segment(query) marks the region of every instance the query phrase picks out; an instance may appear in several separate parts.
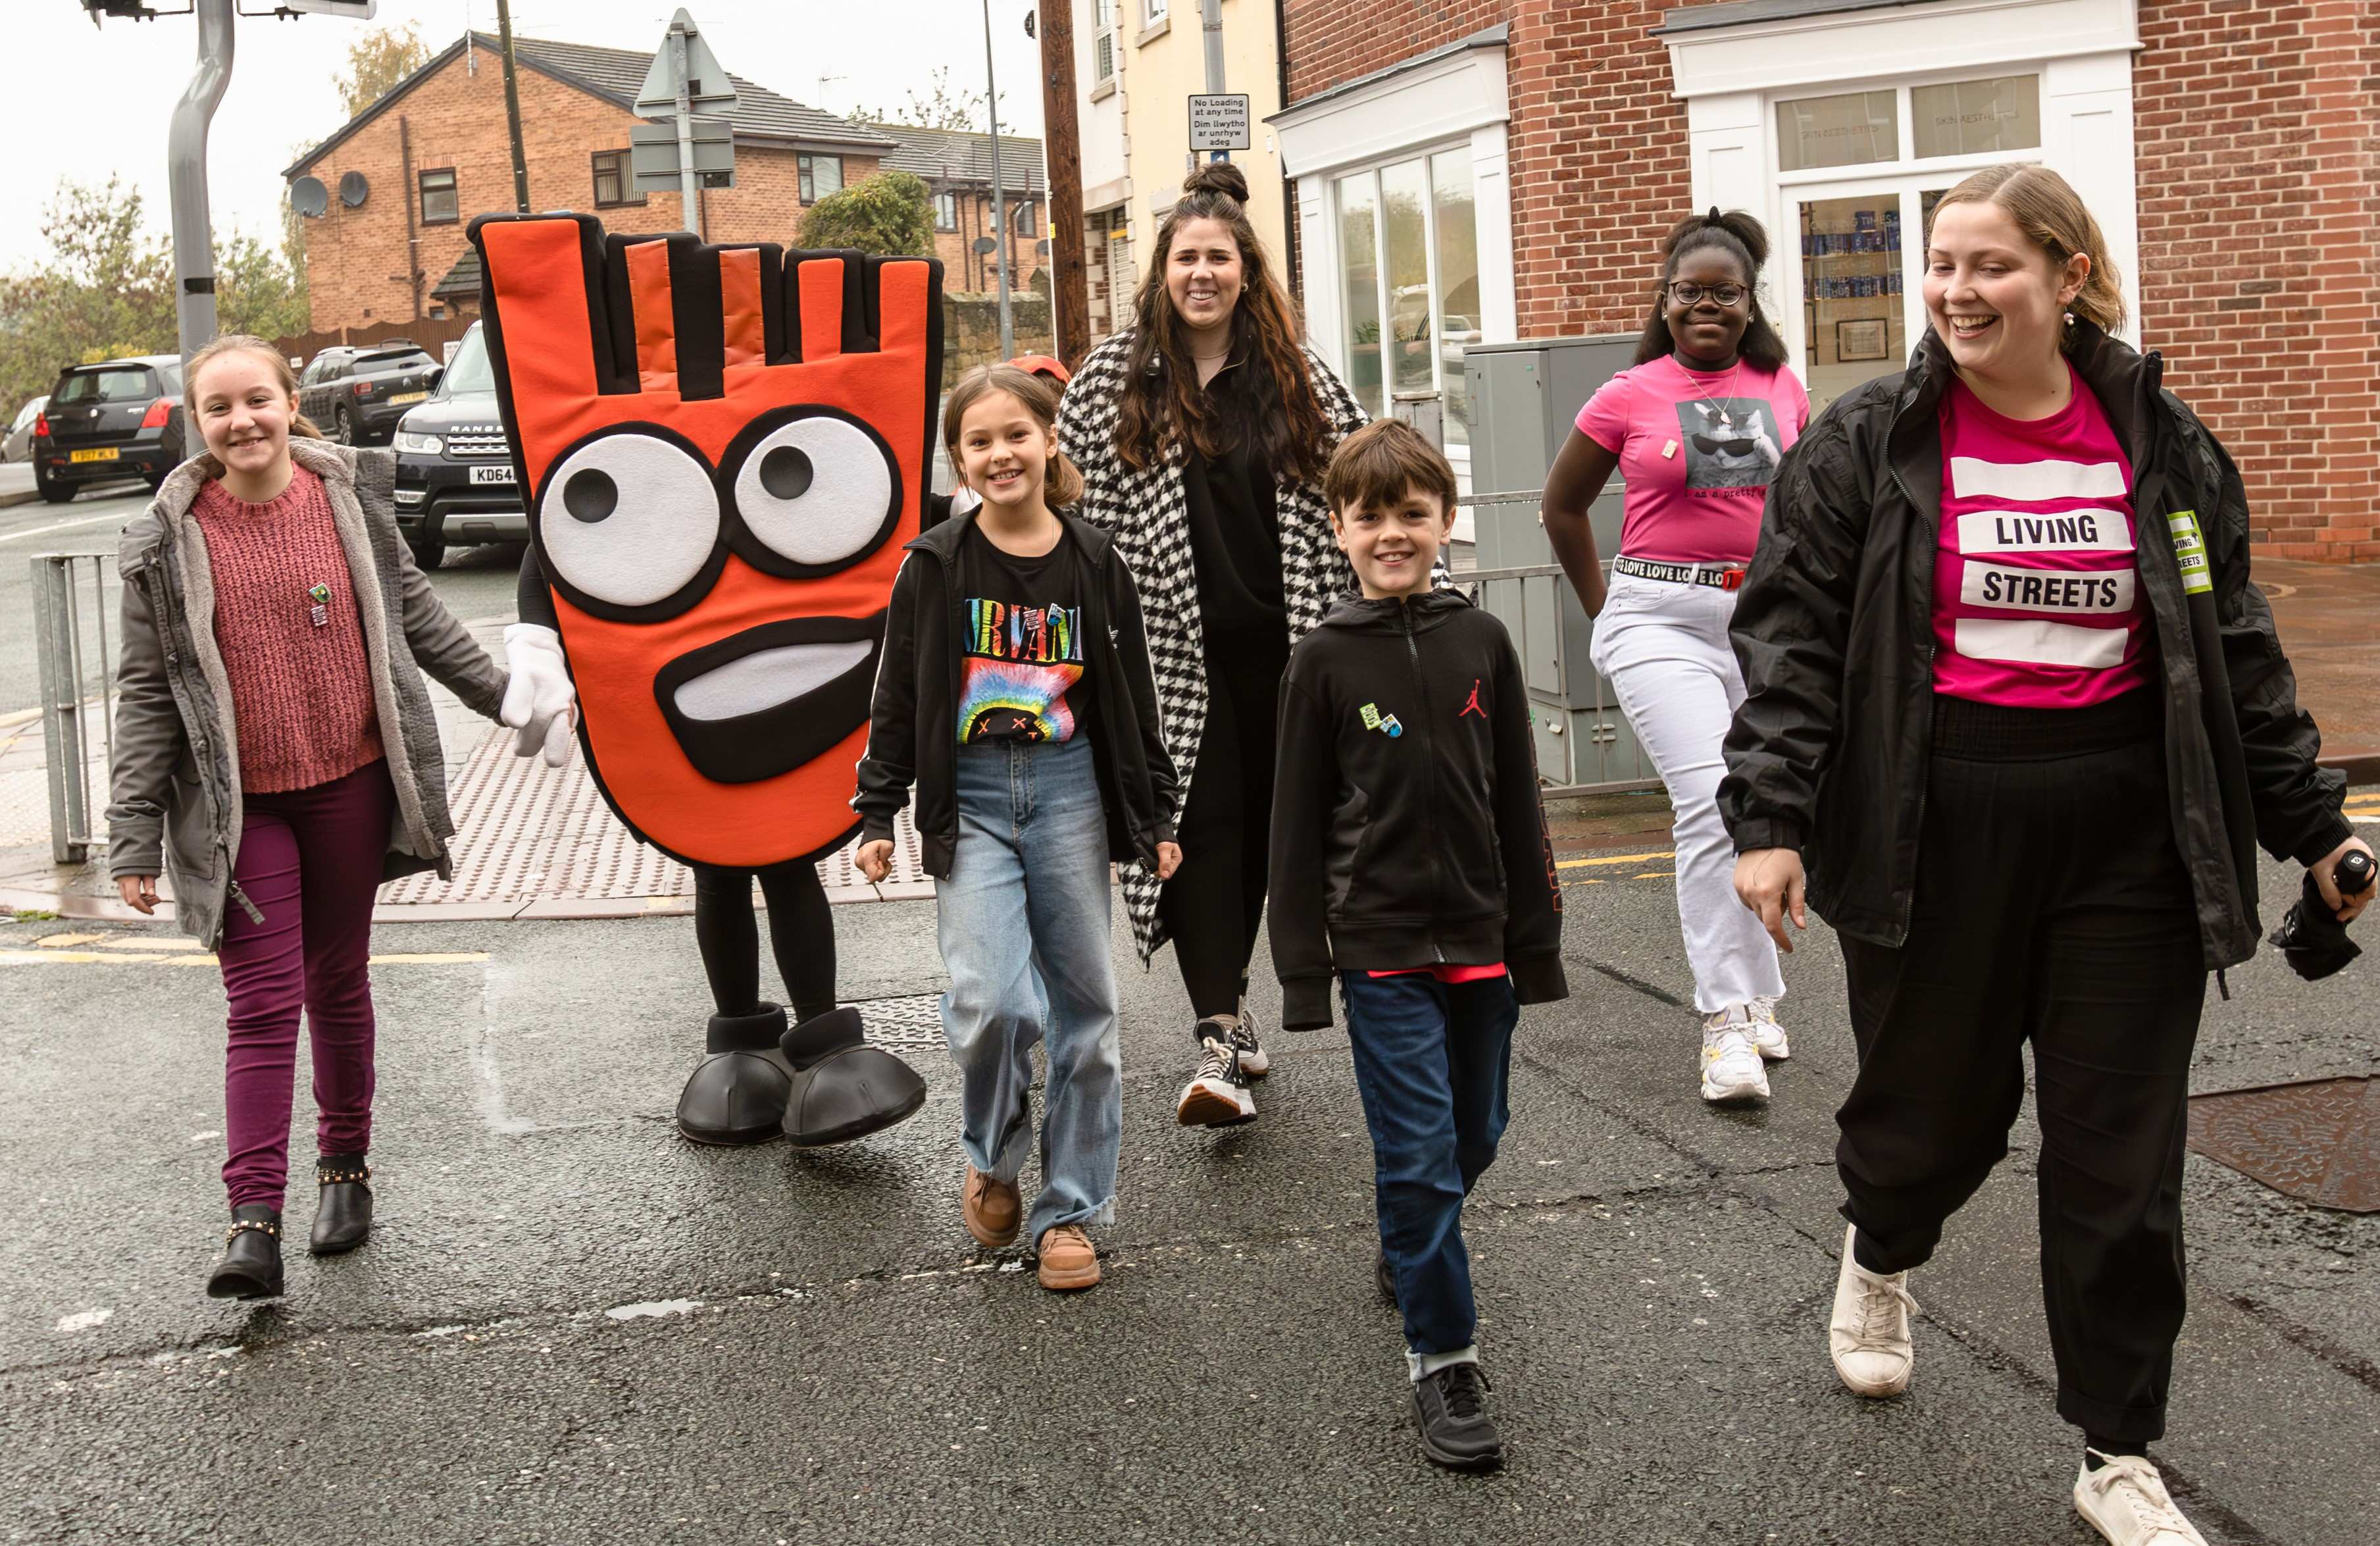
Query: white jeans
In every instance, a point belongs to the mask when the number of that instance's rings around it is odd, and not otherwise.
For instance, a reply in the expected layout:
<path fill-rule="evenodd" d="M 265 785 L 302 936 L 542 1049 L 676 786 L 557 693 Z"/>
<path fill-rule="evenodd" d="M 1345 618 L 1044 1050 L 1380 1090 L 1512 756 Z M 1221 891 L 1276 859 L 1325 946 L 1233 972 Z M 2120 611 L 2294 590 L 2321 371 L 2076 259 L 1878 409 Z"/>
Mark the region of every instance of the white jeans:
<path fill-rule="evenodd" d="M 1739 903 L 1731 884 L 1735 853 L 1716 803 L 1723 773 L 1722 741 L 1745 689 L 1727 636 L 1736 595 L 1715 588 L 1614 575 L 1593 636 L 1590 663 L 1611 680 L 1621 707 L 1667 787 L 1673 810 L 1676 893 L 1683 939 L 1695 983 L 1695 1006 L 1705 1014 L 1785 992 L 1776 949 L 1755 917 Z"/>

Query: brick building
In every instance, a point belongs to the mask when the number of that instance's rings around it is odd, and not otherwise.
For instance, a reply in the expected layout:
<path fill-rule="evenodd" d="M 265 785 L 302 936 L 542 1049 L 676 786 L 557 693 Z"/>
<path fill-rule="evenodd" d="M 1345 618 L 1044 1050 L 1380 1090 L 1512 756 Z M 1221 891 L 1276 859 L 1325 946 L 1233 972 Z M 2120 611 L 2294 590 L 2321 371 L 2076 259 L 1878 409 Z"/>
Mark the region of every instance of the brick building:
<path fill-rule="evenodd" d="M 474 214 L 515 207 L 501 58 L 493 37 L 467 33 L 286 169 L 284 177 L 319 177 L 331 191 L 328 213 L 302 223 L 314 330 L 476 311 L 479 274 L 464 232 Z M 530 209 L 590 211 L 616 232 L 690 229 L 678 192 L 638 193 L 627 167 L 634 103 L 650 61 L 642 52 L 515 38 Z M 882 132 L 813 109 L 733 76 L 740 101 L 733 118 L 737 161 L 735 188 L 702 190 L 702 212 L 710 239 L 794 241 L 804 207 L 873 173 L 900 145 Z M 352 203 L 341 192 L 350 174 L 360 176 L 363 199 Z"/>
<path fill-rule="evenodd" d="M 2079 187 L 2107 231 L 2132 312 L 2131 339 L 2166 354 L 2168 383 L 2211 422 L 2242 466 L 2263 553 L 2337 561 L 2380 558 L 2380 463 L 2359 445 L 2309 439 L 2300 426 L 2313 404 L 2334 424 L 2380 420 L 2380 270 L 2370 255 L 2380 203 L 2380 7 L 2359 0 L 1717 0 L 1546 5 L 1510 0 L 1282 0 L 1289 106 L 1270 119 L 1296 189 L 1302 291 L 1315 344 L 1378 409 L 1390 389 L 1443 393 L 1451 452 L 1463 456 L 1462 354 L 1467 342 L 1638 331 L 1651 303 L 1652 255 L 1660 232 L 1688 211 L 1716 204 L 1756 213 L 1773 236 L 1765 287 L 1815 402 L 1899 367 L 1925 326 L 1917 283 L 1925 223 L 1937 195 L 1974 168 L 2015 158 L 2049 164 Z"/>
<path fill-rule="evenodd" d="M 977 242 L 995 234 L 992 139 L 989 134 L 920 128 L 892 123 L 869 126 L 896 141 L 898 148 L 883 154 L 882 167 L 913 173 L 927 182 L 935 211 L 936 253 L 943 263 L 947 290 L 967 293 L 997 293 L 997 253 L 977 251 Z M 998 158 L 1007 236 L 1010 285 L 1014 291 L 1028 290 L 1035 274 L 1049 264 L 1048 198 L 1043 171 L 1043 146 L 1038 139 L 1002 135 Z"/>

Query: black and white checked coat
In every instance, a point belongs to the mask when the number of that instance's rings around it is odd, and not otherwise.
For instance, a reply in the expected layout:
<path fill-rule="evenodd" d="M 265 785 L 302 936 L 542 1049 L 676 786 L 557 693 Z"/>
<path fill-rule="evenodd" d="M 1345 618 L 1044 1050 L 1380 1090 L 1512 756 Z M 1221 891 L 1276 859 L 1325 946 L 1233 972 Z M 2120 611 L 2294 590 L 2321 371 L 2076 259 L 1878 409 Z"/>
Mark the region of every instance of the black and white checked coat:
<path fill-rule="evenodd" d="M 1174 445 L 1160 464 L 1135 472 L 1123 464 L 1113 445 L 1132 336 L 1126 332 L 1111 337 L 1090 353 L 1064 393 L 1058 423 L 1061 447 L 1080 471 L 1086 487 L 1078 514 L 1111 534 L 1138 585 L 1167 749 L 1177 770 L 1177 818 L 1187 807 L 1208 709 L 1202 629 L 1184 487 L 1184 447 Z M 1318 625 L 1332 602 L 1357 588 L 1353 571 L 1335 542 L 1321 489 L 1282 477 L 1275 499 L 1291 642 Z M 1145 967 L 1168 936 L 1157 915 L 1160 884 L 1152 870 L 1137 863 L 1122 868 L 1123 887 L 1139 956 Z M 1306 357 L 1316 396 L 1330 426 L 1330 445 L 1367 422 L 1367 415 L 1326 365 L 1308 349 Z"/>

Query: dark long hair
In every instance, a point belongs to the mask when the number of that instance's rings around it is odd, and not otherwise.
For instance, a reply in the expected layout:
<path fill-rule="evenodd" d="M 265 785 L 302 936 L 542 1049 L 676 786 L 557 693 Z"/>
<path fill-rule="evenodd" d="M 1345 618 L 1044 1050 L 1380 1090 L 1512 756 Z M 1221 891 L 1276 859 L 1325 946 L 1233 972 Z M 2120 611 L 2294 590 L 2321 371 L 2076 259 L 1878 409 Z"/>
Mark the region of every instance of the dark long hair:
<path fill-rule="evenodd" d="M 1153 262 L 1135 298 L 1135 328 L 1126 364 L 1113 444 L 1124 466 L 1138 470 L 1161 462 L 1174 446 L 1185 444 L 1202 456 L 1221 456 L 1236 429 L 1222 423 L 1202 390 L 1166 285 L 1171 249 L 1180 228 L 1190 220 L 1213 219 L 1229 228 L 1240 251 L 1246 288 L 1232 312 L 1232 353 L 1245 360 L 1248 424 L 1274 473 L 1317 483 L 1327 461 L 1326 445 L 1330 427 L 1313 388 L 1294 312 L 1245 209 L 1249 191 L 1244 172 L 1229 162 L 1202 164 L 1183 183 L 1183 195 L 1158 227 Z"/>
<path fill-rule="evenodd" d="M 1766 371 L 1776 371 L 1790 363 L 1785 344 L 1761 308 L 1759 290 L 1761 273 L 1769 248 L 1765 230 L 1755 218 L 1741 210 L 1723 213 L 1714 206 L 1706 213 L 1689 216 L 1670 230 L 1662 245 L 1660 278 L 1647 323 L 1633 359 L 1639 365 L 1676 352 L 1666 313 L 1666 291 L 1685 256 L 1706 248 L 1718 248 L 1742 266 L 1752 314 L 1738 347 L 1738 357 Z"/>

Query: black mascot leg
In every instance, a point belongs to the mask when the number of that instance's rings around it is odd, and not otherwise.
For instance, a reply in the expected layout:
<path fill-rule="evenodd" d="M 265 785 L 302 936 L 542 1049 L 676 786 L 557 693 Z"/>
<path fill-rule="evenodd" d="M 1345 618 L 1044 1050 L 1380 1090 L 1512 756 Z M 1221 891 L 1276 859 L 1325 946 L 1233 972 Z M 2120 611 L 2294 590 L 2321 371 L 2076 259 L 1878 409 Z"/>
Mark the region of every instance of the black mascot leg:
<path fill-rule="evenodd" d="M 794 1073 L 779 1045 L 787 1024 L 783 1007 L 758 999 L 758 937 L 750 897 L 751 871 L 698 865 L 695 869 L 697 940 L 717 1008 L 707 1029 L 705 1054 L 686 1083 L 676 1111 L 677 1128 L 687 1140 L 712 1145 L 749 1145 L 772 1140 L 780 1133 Z"/>
<path fill-rule="evenodd" d="M 783 863 L 758 872 L 770 908 L 772 948 L 795 1007 L 797 1024 L 783 1035 L 781 1050 L 793 1071 L 790 1096 L 783 1114 L 783 1130 L 796 1147 L 820 1147 L 850 1141 L 894 1126 L 920 1109 L 926 1094 L 923 1079 L 899 1057 L 867 1043 L 858 1010 L 835 1005 L 835 961 L 832 915 L 814 865 Z"/>

